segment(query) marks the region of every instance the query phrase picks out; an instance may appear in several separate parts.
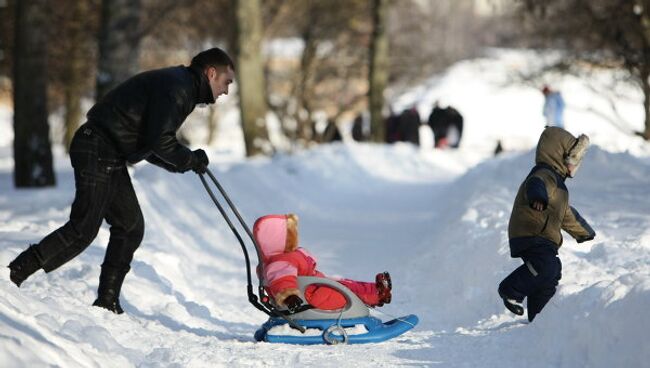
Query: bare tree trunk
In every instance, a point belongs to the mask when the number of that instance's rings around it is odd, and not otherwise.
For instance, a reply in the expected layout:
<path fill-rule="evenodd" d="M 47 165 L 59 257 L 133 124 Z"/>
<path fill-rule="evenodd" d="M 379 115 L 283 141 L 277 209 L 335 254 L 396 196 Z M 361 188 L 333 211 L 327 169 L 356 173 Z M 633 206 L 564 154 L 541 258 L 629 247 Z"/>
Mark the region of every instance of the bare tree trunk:
<path fill-rule="evenodd" d="M 237 51 L 237 69 L 241 116 L 247 156 L 251 156 L 262 152 L 262 142 L 268 142 L 268 134 L 266 128 L 265 117 L 267 110 L 266 100 L 264 94 L 266 90 L 261 52 L 262 30 L 262 22 L 260 4 L 260 0 L 235 0 L 235 11 L 237 23 L 236 47 Z"/>
<path fill-rule="evenodd" d="M 14 158 L 15 162 L 14 181 L 16 187 L 38 187 L 55 185 L 49 130 L 47 104 L 47 78 L 46 25 L 47 15 L 45 11 L 46 0 L 21 0 L 16 2 L 15 24 L 14 77 Z"/>
<path fill-rule="evenodd" d="M 644 120 L 644 124 L 645 128 L 641 135 L 646 140 L 650 140 L 650 80 L 649 82 L 650 74 L 650 68 L 647 66 L 643 66 L 641 73 L 641 78 L 642 90 L 644 98 L 644 114 L 645 112 Z"/>
<path fill-rule="evenodd" d="M 215 138 L 218 125 L 217 116 L 217 110 L 214 104 L 208 107 L 207 125 L 208 129 L 207 142 L 205 144 L 210 145 Z"/>
<path fill-rule="evenodd" d="M 316 56 L 317 45 L 312 34 L 312 29 L 308 26 L 302 37 L 304 46 L 301 58 L 299 77 L 295 92 L 297 103 L 297 111 L 295 113 L 295 118 L 298 123 L 295 140 L 302 140 L 306 143 L 312 140 L 314 129 L 312 120 L 310 103 L 309 99 L 310 83 L 312 76 L 312 65 Z M 313 9 L 309 9 L 310 17 L 312 17 Z"/>
<path fill-rule="evenodd" d="M 141 0 L 102 0 L 101 24 L 99 38 L 99 51 L 98 70 L 96 84 L 96 99 L 98 100 L 117 85 L 136 73 L 139 69 L 138 63 L 141 37 L 140 28 Z"/>
<path fill-rule="evenodd" d="M 385 142 L 385 126 L 382 114 L 384 99 L 384 91 L 388 82 L 389 70 L 388 35 L 386 31 L 388 10 L 389 4 L 388 0 L 373 0 L 372 10 L 373 14 L 373 29 L 371 41 L 369 77 L 369 105 L 371 124 L 371 133 L 373 141 L 378 142 Z"/>
<path fill-rule="evenodd" d="M 65 148 L 68 153 L 73 136 L 78 127 L 82 115 L 81 108 L 81 92 L 79 84 L 73 84 L 78 82 L 72 82 L 64 86 L 64 132 L 63 141 Z M 78 76 L 70 76 L 72 79 Z M 73 64 L 74 60 L 71 60 L 71 64 Z"/>
<path fill-rule="evenodd" d="M 68 47 L 68 61 L 65 65 L 64 76 L 64 125 L 65 129 L 64 136 L 64 144 L 67 152 L 69 152 L 69 147 L 74 133 L 78 127 L 82 115 L 81 108 L 81 99 L 83 91 L 84 71 L 84 58 L 88 56 L 84 54 L 83 43 L 85 29 L 84 18 L 87 14 L 88 10 L 88 3 L 85 1 L 76 1 L 74 7 L 72 20 L 70 29 Z"/>
<path fill-rule="evenodd" d="M 650 47 L 650 17 L 648 0 L 638 3 L 643 11 L 640 15 L 640 23 L 644 44 L 644 48 L 645 52 L 643 53 L 645 61 L 641 67 L 641 80 L 642 90 L 644 97 L 644 114 L 645 112 L 644 123 L 645 128 L 642 135 L 645 140 L 650 140 L 650 65 L 648 65 L 648 60 L 650 56 L 648 50 Z"/>

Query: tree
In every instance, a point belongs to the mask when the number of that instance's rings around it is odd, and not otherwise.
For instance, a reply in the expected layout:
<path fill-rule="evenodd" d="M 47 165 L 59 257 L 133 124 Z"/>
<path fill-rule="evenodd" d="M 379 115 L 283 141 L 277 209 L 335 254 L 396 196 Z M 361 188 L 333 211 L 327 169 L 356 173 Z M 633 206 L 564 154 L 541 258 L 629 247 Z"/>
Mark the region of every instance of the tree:
<path fill-rule="evenodd" d="M 373 15 L 373 29 L 371 41 L 369 69 L 369 104 L 372 139 L 376 142 L 385 142 L 385 126 L 382 114 L 384 99 L 384 91 L 388 82 L 389 70 L 389 51 L 388 36 L 386 30 L 386 26 L 389 5 L 387 0 L 374 0 L 372 9 Z"/>
<path fill-rule="evenodd" d="M 99 35 L 99 55 L 96 85 L 96 98 L 100 99 L 110 90 L 134 74 L 139 70 L 139 63 L 140 43 L 142 39 L 142 33 L 140 21 L 141 11 L 141 0 L 102 0 L 101 11 L 101 23 Z"/>
<path fill-rule="evenodd" d="M 11 78 L 12 70 L 12 66 L 11 64 L 13 57 L 12 45 L 14 40 L 14 33 L 13 35 L 15 16 L 15 8 L 13 4 L 14 0 L 10 0 L 5 2 L 0 1 L 0 78 Z M 0 83 L 0 88 L 7 88 Z M 1 90 L 0 92 L 7 92 Z"/>
<path fill-rule="evenodd" d="M 485 22 L 476 15 L 477 0 L 401 0 L 390 7 L 387 24 L 390 47 L 390 83 L 393 90 L 401 85 L 407 87 L 442 70 L 459 60 L 476 56 L 480 53 L 483 40 L 488 30 L 479 26 Z"/>
<path fill-rule="evenodd" d="M 316 141 L 314 112 L 319 111 L 325 112 L 327 120 L 352 119 L 358 112 L 366 107 L 367 95 L 368 49 L 371 29 L 369 6 L 366 1 L 338 0 L 323 1 L 307 0 L 265 1 L 266 34 L 269 39 L 278 38 L 300 39 L 300 44 L 293 46 L 300 50 L 298 55 L 271 55 L 266 67 L 271 97 L 269 103 L 271 109 L 281 118 L 285 135 L 295 144 L 304 146 Z"/>
<path fill-rule="evenodd" d="M 637 133 L 650 141 L 650 2 L 640 0 L 552 0 L 541 2 L 530 0 L 521 0 L 520 12 L 531 33 L 547 46 L 563 49 L 562 59 L 553 67 L 568 72 L 578 71 L 577 65 L 589 65 L 596 68 L 613 68 L 625 70 L 632 81 L 638 85 L 643 94 L 643 104 L 645 115 L 643 132 Z"/>
<path fill-rule="evenodd" d="M 81 102 L 83 96 L 87 94 L 92 89 L 94 80 L 94 67 L 96 63 L 95 53 L 93 51 L 97 44 L 96 35 L 99 8 L 94 0 L 59 0 L 56 5 L 50 3 L 48 11 L 52 32 L 56 32 L 48 43 L 48 61 L 50 100 L 51 109 L 60 104 L 63 108 L 63 144 L 65 148 L 69 149 L 72 138 L 83 117 Z"/>
<path fill-rule="evenodd" d="M 47 29 L 46 0 L 20 0 L 15 5 L 15 32 L 13 72 L 14 100 L 14 158 L 15 162 L 14 181 L 16 187 L 38 187 L 55 185 L 55 181 L 49 135 L 48 113 L 47 106 Z"/>
<path fill-rule="evenodd" d="M 237 28 L 235 46 L 236 64 L 241 116 L 247 155 L 251 156 L 263 151 L 264 142 L 268 142 L 268 134 L 266 130 L 265 116 L 267 111 L 265 95 L 265 78 L 261 53 L 262 37 L 262 22 L 260 4 L 259 0 L 235 0 L 234 8 Z"/>

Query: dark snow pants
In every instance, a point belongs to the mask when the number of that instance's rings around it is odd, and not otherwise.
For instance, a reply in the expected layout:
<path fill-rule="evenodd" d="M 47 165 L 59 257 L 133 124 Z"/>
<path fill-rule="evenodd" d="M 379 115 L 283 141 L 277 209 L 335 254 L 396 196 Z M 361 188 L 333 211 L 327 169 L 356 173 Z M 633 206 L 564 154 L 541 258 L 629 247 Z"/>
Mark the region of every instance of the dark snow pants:
<path fill-rule="evenodd" d="M 544 245 L 526 250 L 521 256 L 524 264 L 516 269 L 501 282 L 499 286 L 499 291 L 500 295 L 522 302 L 527 297 L 528 320 L 532 321 L 535 317 L 543 308 L 555 293 L 558 283 L 561 278 L 561 272 L 562 266 L 556 250 L 553 246 Z"/>
<path fill-rule="evenodd" d="M 127 170 L 125 160 L 121 158 L 113 145 L 94 128 L 82 125 L 75 134 L 70 147 L 70 158 L 74 171 L 76 191 L 69 219 L 67 223 L 44 238 L 36 247 L 37 254 L 44 270 L 49 272 L 61 266 L 85 250 L 96 236 L 104 219 L 110 226 L 110 237 L 102 267 L 108 267 L 128 271 L 135 251 L 141 242 L 144 234 L 144 221 L 138 201 Z"/>

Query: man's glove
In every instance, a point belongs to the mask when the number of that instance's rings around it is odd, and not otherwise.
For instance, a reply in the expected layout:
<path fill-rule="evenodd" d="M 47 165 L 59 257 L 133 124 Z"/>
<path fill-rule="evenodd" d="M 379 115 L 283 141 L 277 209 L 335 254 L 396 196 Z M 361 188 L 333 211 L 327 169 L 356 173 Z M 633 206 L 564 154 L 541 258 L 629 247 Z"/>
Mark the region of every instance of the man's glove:
<path fill-rule="evenodd" d="M 203 174 L 206 172 L 208 164 L 209 164 L 209 160 L 205 151 L 201 149 L 198 149 L 192 152 L 194 156 L 193 163 L 191 170 L 198 174 Z"/>
<path fill-rule="evenodd" d="M 290 295 L 285 299 L 284 303 L 287 307 L 288 311 L 291 313 L 295 313 L 298 309 L 303 303 L 302 299 L 299 296 L 295 295 Z"/>

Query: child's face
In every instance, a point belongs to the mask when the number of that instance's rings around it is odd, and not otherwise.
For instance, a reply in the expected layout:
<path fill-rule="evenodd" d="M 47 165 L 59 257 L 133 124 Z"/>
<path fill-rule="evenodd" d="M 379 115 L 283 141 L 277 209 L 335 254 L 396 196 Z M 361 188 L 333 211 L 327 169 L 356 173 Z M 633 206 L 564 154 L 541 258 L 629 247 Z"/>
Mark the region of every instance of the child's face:
<path fill-rule="evenodd" d="M 566 164 L 568 171 L 568 175 L 572 178 L 574 177 L 576 169 L 576 166 L 572 164 Z"/>

